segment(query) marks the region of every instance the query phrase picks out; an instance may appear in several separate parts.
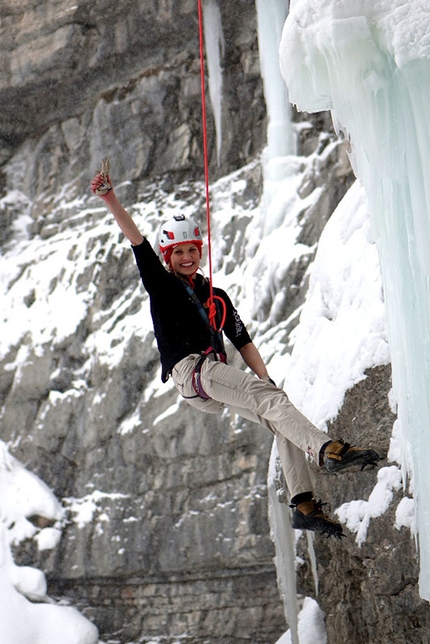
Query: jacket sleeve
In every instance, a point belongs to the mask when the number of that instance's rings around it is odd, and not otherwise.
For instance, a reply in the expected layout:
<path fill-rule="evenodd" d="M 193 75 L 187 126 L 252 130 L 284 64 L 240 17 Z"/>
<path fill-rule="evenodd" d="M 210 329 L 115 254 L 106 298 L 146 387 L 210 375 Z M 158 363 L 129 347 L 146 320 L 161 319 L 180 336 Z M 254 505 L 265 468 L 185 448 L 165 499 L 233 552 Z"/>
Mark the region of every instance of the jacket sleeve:
<path fill-rule="evenodd" d="M 227 337 L 232 343 L 238 351 L 244 346 L 252 341 L 246 328 L 237 311 L 226 292 L 219 289 L 215 289 L 216 294 L 222 297 L 226 305 L 226 319 L 224 327 L 224 332 Z"/>
<path fill-rule="evenodd" d="M 149 294 L 154 293 L 162 285 L 168 274 L 161 262 L 159 258 L 146 238 L 144 238 L 141 244 L 136 246 L 132 246 L 132 248 L 142 281 L 145 288 Z"/>

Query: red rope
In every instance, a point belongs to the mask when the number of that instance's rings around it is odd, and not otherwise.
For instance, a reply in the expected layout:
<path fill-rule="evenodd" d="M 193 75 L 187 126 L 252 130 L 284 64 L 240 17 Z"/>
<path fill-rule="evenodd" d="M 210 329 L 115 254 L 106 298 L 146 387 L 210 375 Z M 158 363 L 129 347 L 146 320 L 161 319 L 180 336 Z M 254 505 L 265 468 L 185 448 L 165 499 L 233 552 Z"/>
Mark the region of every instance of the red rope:
<path fill-rule="evenodd" d="M 198 0 L 199 43 L 200 45 L 200 69 L 202 109 L 203 135 L 203 151 L 204 161 L 205 183 L 206 213 L 207 225 L 208 247 L 209 279 L 210 296 L 209 297 L 209 320 L 211 325 L 216 329 L 216 308 L 213 291 L 213 275 L 212 256 L 211 233 L 211 219 L 209 189 L 209 168 L 208 157 L 207 134 L 206 102 L 205 93 L 204 47 L 203 26 L 202 0 Z M 223 317 L 222 328 L 225 319 L 225 309 L 224 311 Z M 220 298 L 216 297 L 216 299 L 221 299 L 225 307 L 224 301 Z"/>

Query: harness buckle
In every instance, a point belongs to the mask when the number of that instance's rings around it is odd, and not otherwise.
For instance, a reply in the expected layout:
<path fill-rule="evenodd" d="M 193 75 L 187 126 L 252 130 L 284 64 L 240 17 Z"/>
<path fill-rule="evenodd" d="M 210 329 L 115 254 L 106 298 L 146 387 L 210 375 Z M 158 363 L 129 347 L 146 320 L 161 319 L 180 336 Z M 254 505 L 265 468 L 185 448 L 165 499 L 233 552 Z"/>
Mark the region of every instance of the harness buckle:
<path fill-rule="evenodd" d="M 226 364 L 226 358 L 224 354 L 217 353 L 212 347 L 208 347 L 201 355 L 193 371 L 192 376 L 192 383 L 194 390 L 199 397 L 204 400 L 209 400 L 211 397 L 205 392 L 201 383 L 201 370 L 204 363 L 207 358 L 210 354 L 214 354 L 216 361 L 220 361 Z"/>

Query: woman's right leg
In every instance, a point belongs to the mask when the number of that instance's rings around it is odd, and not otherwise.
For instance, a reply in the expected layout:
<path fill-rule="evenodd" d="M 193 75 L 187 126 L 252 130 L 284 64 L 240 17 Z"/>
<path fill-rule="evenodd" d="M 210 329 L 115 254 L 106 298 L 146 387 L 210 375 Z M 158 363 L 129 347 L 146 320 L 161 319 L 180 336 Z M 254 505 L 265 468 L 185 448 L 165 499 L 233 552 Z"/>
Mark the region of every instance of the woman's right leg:
<path fill-rule="evenodd" d="M 319 458 L 322 447 L 330 441 L 326 433 L 316 428 L 290 401 L 286 393 L 266 380 L 262 380 L 253 375 L 226 364 L 208 359 L 204 362 L 201 372 L 201 383 L 205 392 L 215 401 L 222 402 L 246 417 L 246 412 L 251 413 L 257 418 L 257 422 L 270 429 L 274 434 L 279 433 L 304 453 L 312 456 L 319 467 Z"/>
<path fill-rule="evenodd" d="M 334 535 L 339 538 L 343 537 L 341 525 L 332 520 L 324 513 L 321 503 L 313 498 L 312 484 L 309 473 L 307 460 L 304 451 L 295 445 L 279 432 L 271 422 L 260 416 L 250 409 L 229 404 L 230 410 L 247 419 L 260 424 L 267 428 L 275 434 L 279 454 L 288 489 L 294 508 L 292 516 L 292 528 L 323 532 L 326 536 Z M 172 376 L 176 386 L 182 395 L 192 406 L 209 413 L 220 413 L 225 407 L 224 401 L 212 399 L 204 400 L 196 395 L 191 384 L 192 373 L 199 356 L 193 354 L 178 363 L 172 371 Z M 252 376 L 245 374 L 247 378 L 259 382 L 263 382 Z M 207 381 L 205 379 L 203 388 L 209 394 Z M 327 443 L 327 436 L 320 432 L 323 436 L 323 440 Z M 272 390 L 277 388 L 269 383 Z M 212 363 L 221 365 L 223 363 Z M 240 370 L 235 370 L 242 374 Z M 212 387 L 209 392 L 213 392 Z"/>
<path fill-rule="evenodd" d="M 248 420 L 261 425 L 273 433 L 276 438 L 277 447 L 287 487 L 292 498 L 299 494 L 312 491 L 312 484 L 309 473 L 307 459 L 305 453 L 292 443 L 275 428 L 272 423 L 267 422 L 265 418 L 259 416 L 251 409 L 229 405 L 231 411 Z M 189 356 L 176 365 L 171 373 L 176 386 L 188 403 L 197 408 L 208 413 L 219 413 L 224 409 L 225 404 L 212 399 L 206 400 L 197 397 L 190 383 L 195 363 L 199 356 L 193 355 Z M 327 437 L 323 434 L 324 442 L 327 442 Z M 273 389 L 273 385 L 269 383 L 269 387 Z M 240 374 L 245 373 L 236 369 Z M 249 375 L 252 380 L 257 379 Z M 223 364 L 212 362 L 212 364 Z"/>

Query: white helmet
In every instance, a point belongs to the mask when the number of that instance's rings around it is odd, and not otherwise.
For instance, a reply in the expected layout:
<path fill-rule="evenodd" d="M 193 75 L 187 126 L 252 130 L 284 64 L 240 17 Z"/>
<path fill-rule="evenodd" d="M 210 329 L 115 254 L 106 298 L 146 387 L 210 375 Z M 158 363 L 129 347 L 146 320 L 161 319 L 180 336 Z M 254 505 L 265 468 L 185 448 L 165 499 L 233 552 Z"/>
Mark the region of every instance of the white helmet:
<path fill-rule="evenodd" d="M 173 218 L 165 222 L 161 227 L 159 233 L 159 248 L 166 263 L 169 263 L 172 252 L 175 247 L 181 244 L 188 243 L 193 243 L 198 247 L 201 258 L 202 252 L 202 246 L 203 242 L 199 227 L 193 220 L 182 215 L 175 215 Z"/>

